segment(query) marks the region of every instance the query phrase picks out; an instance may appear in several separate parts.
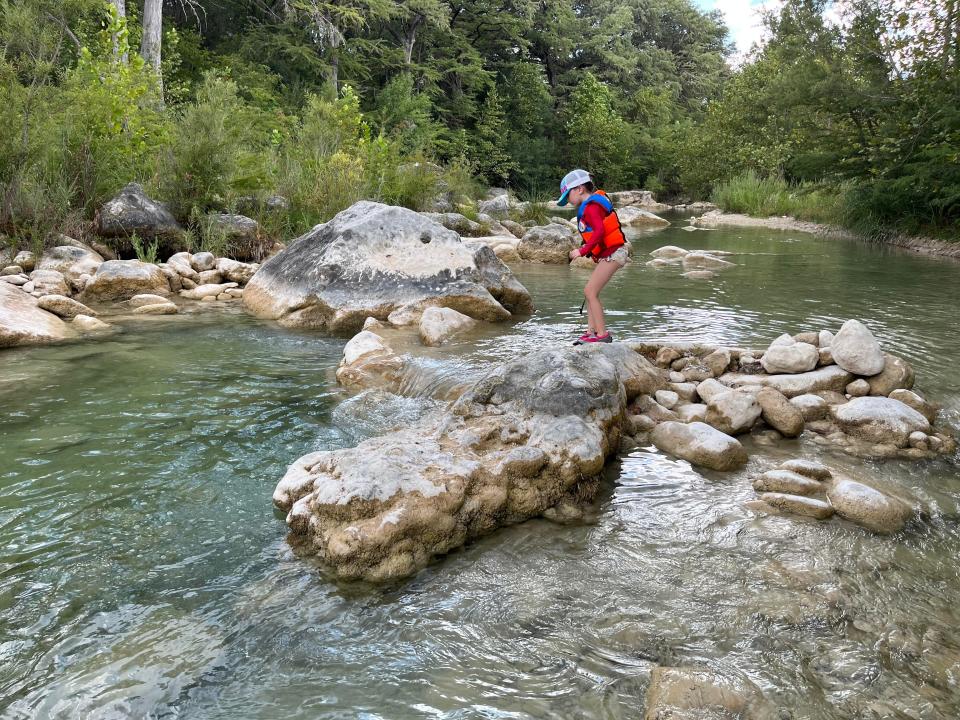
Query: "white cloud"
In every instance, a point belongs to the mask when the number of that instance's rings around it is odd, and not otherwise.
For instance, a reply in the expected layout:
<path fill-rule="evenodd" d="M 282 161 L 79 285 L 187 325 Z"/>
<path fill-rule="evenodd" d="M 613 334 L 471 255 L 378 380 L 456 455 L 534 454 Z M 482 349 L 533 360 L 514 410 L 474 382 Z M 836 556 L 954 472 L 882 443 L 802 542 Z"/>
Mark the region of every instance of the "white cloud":
<path fill-rule="evenodd" d="M 734 65 L 738 65 L 742 63 L 746 55 L 754 45 L 762 42 L 766 35 L 766 29 L 763 24 L 763 14 L 781 7 L 781 0 L 767 0 L 756 4 L 750 0 L 715 0 L 711 8 L 722 13 L 728 28 L 730 39 L 734 42 L 736 50 L 731 60 Z"/>

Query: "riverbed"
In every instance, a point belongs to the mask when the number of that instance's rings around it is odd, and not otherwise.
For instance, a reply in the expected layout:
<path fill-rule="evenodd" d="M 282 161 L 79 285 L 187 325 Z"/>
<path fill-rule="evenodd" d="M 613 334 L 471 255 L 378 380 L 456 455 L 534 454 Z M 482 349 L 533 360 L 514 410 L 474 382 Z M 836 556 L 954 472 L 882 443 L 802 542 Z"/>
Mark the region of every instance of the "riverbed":
<path fill-rule="evenodd" d="M 769 448 L 744 440 L 754 460 L 742 473 L 704 473 L 649 448 L 639 448 L 608 467 L 602 491 L 583 521 L 561 525 L 539 519 L 499 531 L 433 564 L 411 580 L 387 587 L 335 583 L 288 548 L 283 517 L 271 508 L 270 494 L 289 462 L 312 450 L 346 447 L 429 412 L 436 385 L 477 376 L 492 362 L 576 338 L 585 324 L 578 311 L 588 271 L 562 266 L 516 265 L 514 271 L 532 293 L 538 312 L 507 326 L 485 326 L 443 348 L 416 350 L 422 358 L 402 397 L 373 393 L 350 395 L 332 377 L 346 339 L 284 330 L 232 310 L 123 321 L 123 333 L 103 342 L 7 351 L 0 356 L 0 654 L 0 714 L 12 718 L 640 718 L 650 671 L 657 665 L 702 665 L 755 682 L 786 718 L 951 718 L 960 715 L 960 478 L 955 458 L 918 463 L 865 461 L 830 453 L 803 439 Z M 634 235 L 636 261 L 617 274 L 604 294 L 610 330 L 622 340 L 688 340 L 763 348 L 780 333 L 832 329 L 853 316 L 866 322 L 885 348 L 914 364 L 919 391 L 942 404 L 949 426 L 960 429 L 960 332 L 960 264 L 881 247 L 787 232 L 735 228 L 686 232 L 679 221 L 668 230 Z M 849 524 L 757 516 L 742 506 L 755 495 L 748 481 L 760 462 L 799 456 L 816 458 L 915 497 L 923 510 L 897 536 L 876 536 Z M 736 266 L 708 281 L 683 278 L 678 268 L 647 269 L 641 256 L 663 244 L 733 251 Z"/>

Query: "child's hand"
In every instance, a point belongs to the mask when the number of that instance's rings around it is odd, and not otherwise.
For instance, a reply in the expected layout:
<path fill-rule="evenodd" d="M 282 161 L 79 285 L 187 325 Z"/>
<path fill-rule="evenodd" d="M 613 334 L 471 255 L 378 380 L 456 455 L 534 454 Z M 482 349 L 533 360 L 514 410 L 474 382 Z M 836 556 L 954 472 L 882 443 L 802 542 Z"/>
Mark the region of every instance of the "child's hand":
<path fill-rule="evenodd" d="M 574 260 L 578 257 L 580 257 L 580 252 L 576 249 L 574 249 L 569 252 L 568 256 L 570 261 Z"/>

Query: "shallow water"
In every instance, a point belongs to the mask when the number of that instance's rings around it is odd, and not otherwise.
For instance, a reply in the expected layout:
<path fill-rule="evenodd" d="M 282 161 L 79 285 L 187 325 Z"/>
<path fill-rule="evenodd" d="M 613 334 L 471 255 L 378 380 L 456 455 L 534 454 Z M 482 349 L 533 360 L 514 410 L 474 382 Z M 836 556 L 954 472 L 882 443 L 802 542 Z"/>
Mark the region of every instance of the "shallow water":
<path fill-rule="evenodd" d="M 210 314 L 124 322 L 125 333 L 102 343 L 3 352 L 0 360 L 0 620 L 0 714 L 14 718 L 640 718 L 650 669 L 658 664 L 702 664 L 755 681 L 787 718 L 952 718 L 960 714 L 960 478 L 953 460 L 920 463 L 857 461 L 796 440 L 775 449 L 756 448 L 746 472 L 706 474 L 645 447 L 610 465 L 602 493 L 584 522 L 561 526 L 540 519 L 505 529 L 435 563 L 410 581 L 386 588 L 335 584 L 288 550 L 282 516 L 271 509 L 270 495 L 288 462 L 311 450 L 348 446 L 397 424 L 413 423 L 431 404 L 417 397 L 346 394 L 332 380 L 344 339 L 289 332 L 237 314 Z M 684 231 L 674 228 L 636 237 L 637 256 L 663 244 L 733 250 L 736 267 L 705 283 L 635 263 L 617 275 L 604 294 L 611 329 L 618 338 L 700 340 L 762 347 L 779 333 L 838 326 L 848 316 L 865 319 L 886 347 L 915 363 L 919 390 L 943 403 L 949 423 L 960 427 L 960 343 L 955 320 L 960 303 L 960 265 L 855 243 L 758 230 Z M 754 496 L 747 477 L 775 460 L 798 455 L 818 457 L 918 500 L 924 509 L 898 536 L 877 537 L 837 520 L 825 523 L 754 517 L 741 504 Z M 582 325 L 578 310 L 587 272 L 565 267 L 517 266 L 539 309 L 534 316 L 507 327 L 485 328 L 453 345 L 427 352 L 407 389 L 412 396 L 480 372 L 490 361 L 573 339 Z"/>

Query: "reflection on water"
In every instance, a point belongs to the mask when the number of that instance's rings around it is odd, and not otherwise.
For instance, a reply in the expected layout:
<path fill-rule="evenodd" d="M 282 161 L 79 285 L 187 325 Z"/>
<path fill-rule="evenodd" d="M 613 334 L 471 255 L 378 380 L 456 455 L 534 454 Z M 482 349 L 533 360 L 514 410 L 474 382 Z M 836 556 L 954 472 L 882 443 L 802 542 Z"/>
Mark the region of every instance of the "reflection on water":
<path fill-rule="evenodd" d="M 272 488 L 291 460 L 310 450 L 347 446 L 393 427 L 413 423 L 435 405 L 421 396 L 483 372 L 491 361 L 573 340 L 583 322 L 577 313 L 587 272 L 563 267 L 518 266 L 517 272 L 535 297 L 538 313 L 511 326 L 485 327 L 454 345 L 424 351 L 400 398 L 375 391 L 349 397 L 332 380 L 344 340 L 288 332 L 240 316 L 179 318 L 128 325 L 125 333 L 104 343 L 3 352 L 0 374 L 0 549 L 0 715 L 13 718 L 638 718 L 652 666 L 700 663 L 755 681 L 789 718 L 950 718 L 960 713 L 960 576 L 960 481 L 955 464 L 855 461 L 802 442 L 777 450 L 755 448 L 749 468 L 734 474 L 703 473 L 645 447 L 609 466 L 604 490 L 582 524 L 558 525 L 538 520 L 502 530 L 436 563 L 411 581 L 385 588 L 333 584 L 287 549 L 283 519 L 270 508 Z M 734 250 L 736 266 L 708 282 L 683 279 L 679 269 L 651 270 L 637 262 L 616 275 L 605 295 L 610 328 L 621 339 L 689 339 L 761 346 L 781 332 L 837 327 L 848 316 L 865 319 L 887 348 L 913 361 L 921 389 L 944 403 L 954 425 L 960 417 L 960 339 L 955 331 L 960 265 L 865 246 L 755 230 L 667 231 L 636 237 L 638 256 L 662 244 Z M 899 536 L 879 538 L 835 520 L 827 523 L 753 517 L 741 504 L 754 496 L 747 477 L 790 452 L 813 456 L 917 500 L 924 510 Z"/>

